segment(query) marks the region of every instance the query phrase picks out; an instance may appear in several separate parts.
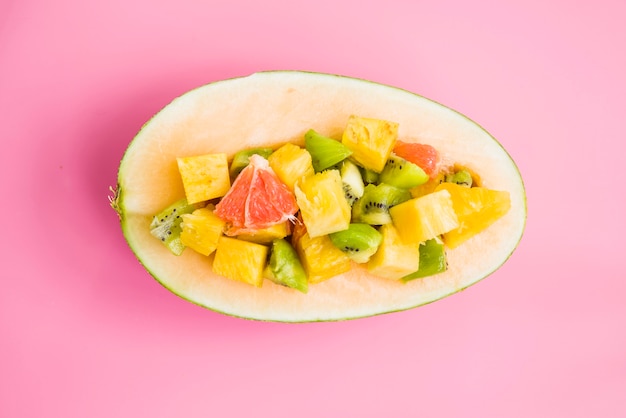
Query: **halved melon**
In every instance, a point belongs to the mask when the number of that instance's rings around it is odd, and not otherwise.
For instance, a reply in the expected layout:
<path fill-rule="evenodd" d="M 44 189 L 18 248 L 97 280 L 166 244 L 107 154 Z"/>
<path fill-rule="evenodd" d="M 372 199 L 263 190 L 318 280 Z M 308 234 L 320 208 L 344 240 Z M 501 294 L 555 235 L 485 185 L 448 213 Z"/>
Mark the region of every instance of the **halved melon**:
<path fill-rule="evenodd" d="M 289 322 L 326 321 L 356 318 L 403 310 L 423 305 L 460 291 L 492 273 L 508 259 L 521 239 L 526 221 L 526 202 L 524 186 L 518 168 L 503 147 L 482 128 L 461 114 L 418 95 L 400 89 L 362 80 L 340 76 L 292 71 L 276 71 L 216 82 L 195 89 L 174 100 L 148 122 L 133 140 L 122 159 L 112 205 L 119 214 L 124 235 L 134 253 L 151 275 L 172 292 L 198 305 L 233 316 L 259 320 Z M 152 215 L 185 195 L 177 166 L 176 157 L 225 152 L 230 158 L 241 149 L 262 146 L 277 147 L 289 141 L 302 146 L 305 132 L 311 128 L 332 137 L 340 137 L 351 114 L 393 121 L 399 124 L 398 138 L 406 142 L 418 142 L 433 145 L 445 159 L 469 167 L 481 176 L 483 186 L 510 192 L 511 210 L 488 229 L 447 254 L 449 268 L 445 273 L 406 283 L 371 276 L 366 268 L 355 265 L 350 271 L 310 287 L 307 295 L 266 281 L 260 289 L 212 273 L 211 259 L 189 250 L 177 258 L 150 235 L 149 226 Z"/>

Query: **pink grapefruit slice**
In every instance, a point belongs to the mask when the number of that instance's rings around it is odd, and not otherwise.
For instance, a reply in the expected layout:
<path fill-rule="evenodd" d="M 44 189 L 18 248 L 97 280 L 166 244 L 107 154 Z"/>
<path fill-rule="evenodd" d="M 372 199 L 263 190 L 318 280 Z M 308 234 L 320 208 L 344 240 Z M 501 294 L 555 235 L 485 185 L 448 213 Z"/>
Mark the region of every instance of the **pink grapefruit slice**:
<path fill-rule="evenodd" d="M 290 220 L 294 220 L 298 209 L 294 195 L 279 179 L 270 166 L 266 159 L 258 155 L 252 155 L 249 159 L 249 165 L 244 168 L 235 180 L 229 191 L 216 206 L 215 213 L 228 224 L 227 233 L 232 236 L 269 227 Z"/>

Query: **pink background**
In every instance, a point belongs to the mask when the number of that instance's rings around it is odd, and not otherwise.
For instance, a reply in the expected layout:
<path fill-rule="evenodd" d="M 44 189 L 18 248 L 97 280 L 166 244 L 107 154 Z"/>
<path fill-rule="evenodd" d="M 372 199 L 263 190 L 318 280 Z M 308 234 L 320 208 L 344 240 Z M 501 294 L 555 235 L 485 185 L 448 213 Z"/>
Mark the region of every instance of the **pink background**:
<path fill-rule="evenodd" d="M 626 4 L 622 1 L 479 0 L 475 1 L 269 1 L 3 0 L 0 4 L 0 137 L 5 147 L 0 165 L 3 190 L 0 313 L 0 417 L 195 417 L 218 416 L 327 417 L 626 417 L 626 277 L 623 266 L 626 203 L 624 181 L 626 70 Z M 252 322 L 223 316 L 185 302 L 164 289 L 143 270 L 126 245 L 107 199 L 122 153 L 142 123 L 174 97 L 200 84 L 268 69 L 302 69 L 360 77 L 408 89 L 455 108 L 479 122 L 504 144 L 517 162 L 526 182 L 529 210 L 526 233 L 516 253 L 499 271 L 467 291 L 419 309 L 355 321 L 296 325 Z"/>

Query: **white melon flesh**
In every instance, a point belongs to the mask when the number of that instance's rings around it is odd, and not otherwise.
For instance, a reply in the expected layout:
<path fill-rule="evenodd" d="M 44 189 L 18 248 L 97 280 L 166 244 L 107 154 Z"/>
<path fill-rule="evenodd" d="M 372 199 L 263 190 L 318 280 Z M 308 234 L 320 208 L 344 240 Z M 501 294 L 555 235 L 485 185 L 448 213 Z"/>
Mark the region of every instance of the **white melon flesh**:
<path fill-rule="evenodd" d="M 526 201 L 523 183 L 516 165 L 501 145 L 485 130 L 461 114 L 418 95 L 403 90 L 366 81 L 339 76 L 291 71 L 275 71 L 212 83 L 193 90 L 174 100 L 144 126 L 130 145 L 121 162 L 114 205 L 120 216 L 123 232 L 131 248 L 150 274 L 172 292 L 198 305 L 233 316 L 259 320 L 293 322 L 342 320 L 404 310 L 432 302 L 470 286 L 493 272 L 507 260 L 521 239 L 526 221 Z M 489 228 L 456 249 L 447 251 L 449 268 L 445 273 L 405 283 L 371 276 L 364 267 L 355 266 L 350 272 L 311 286 L 307 295 L 266 281 L 258 288 L 212 274 L 211 259 L 188 249 L 178 258 L 150 234 L 149 227 L 151 216 L 185 195 L 175 158 L 213 153 L 226 153 L 230 157 L 243 148 L 275 146 L 288 142 L 302 145 L 305 131 L 312 129 L 331 137 L 340 138 L 350 114 L 399 122 L 399 138 L 406 142 L 426 143 L 435 147 L 447 161 L 459 163 L 477 172 L 485 187 L 510 192 L 511 210 Z"/>

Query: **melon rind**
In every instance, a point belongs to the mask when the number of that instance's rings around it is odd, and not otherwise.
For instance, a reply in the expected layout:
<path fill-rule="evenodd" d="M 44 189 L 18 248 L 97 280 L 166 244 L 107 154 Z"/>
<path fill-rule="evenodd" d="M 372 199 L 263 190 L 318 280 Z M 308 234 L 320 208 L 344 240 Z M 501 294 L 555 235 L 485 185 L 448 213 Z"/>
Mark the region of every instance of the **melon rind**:
<path fill-rule="evenodd" d="M 327 74 L 292 71 L 270 71 L 211 83 L 192 90 L 175 99 L 145 124 L 129 146 L 119 167 L 117 188 L 112 203 L 119 215 L 124 236 L 135 255 L 151 275 L 173 293 L 193 303 L 228 315 L 255 320 L 286 322 L 335 321 L 370 316 L 409 309 L 432 302 L 467 288 L 497 270 L 511 255 L 520 241 L 525 227 L 527 207 L 524 186 L 518 167 L 502 145 L 479 125 L 456 111 L 409 91 L 359 79 Z M 510 192 L 511 210 L 485 231 L 458 248 L 447 251 L 449 268 L 445 273 L 406 283 L 372 276 L 366 269 L 355 264 L 351 271 L 310 287 L 307 295 L 266 281 L 258 288 L 212 274 L 212 256 L 206 257 L 192 251 L 185 251 L 181 257 L 174 256 L 149 233 L 150 216 L 185 195 L 176 164 L 177 157 L 223 152 L 230 157 L 241 148 L 278 146 L 287 142 L 303 145 L 304 132 L 312 128 L 328 136 L 340 138 L 349 116 L 354 115 L 389 120 L 399 123 L 399 138 L 407 142 L 420 142 L 432 145 L 449 161 L 459 163 L 479 173 L 485 187 Z"/>

